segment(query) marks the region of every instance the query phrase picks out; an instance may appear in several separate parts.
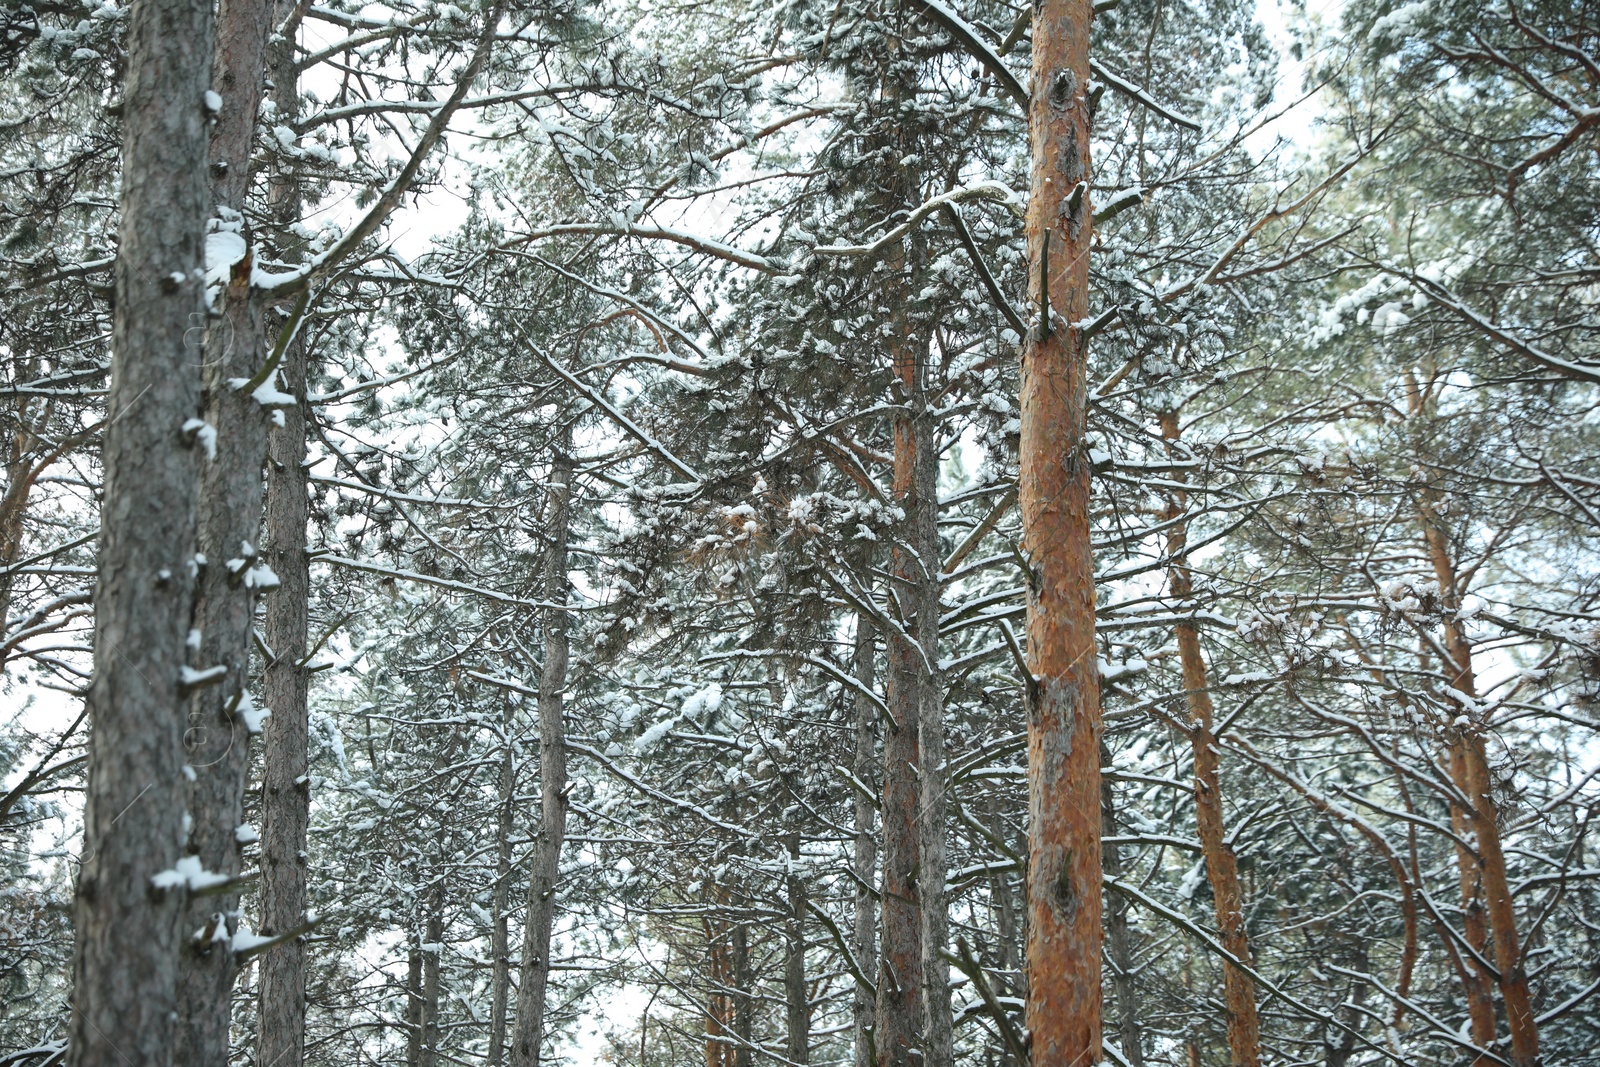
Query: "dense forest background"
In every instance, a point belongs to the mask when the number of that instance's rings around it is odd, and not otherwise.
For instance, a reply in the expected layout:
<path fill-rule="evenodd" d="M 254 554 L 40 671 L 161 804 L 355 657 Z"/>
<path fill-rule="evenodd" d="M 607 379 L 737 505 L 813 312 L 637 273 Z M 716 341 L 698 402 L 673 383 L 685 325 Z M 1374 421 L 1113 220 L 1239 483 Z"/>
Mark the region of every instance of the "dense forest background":
<path fill-rule="evenodd" d="M 1319 8 L 1238 0 L 997 0 L 281 0 L 141 0 L 0 0 L 0 1067 L 76 1064 L 471 1064 L 1056 1066 L 1040 1049 L 1042 963 L 1028 963 L 1040 885 L 1093 925 L 1089 1058 L 1130 1066 L 1600 1063 L 1600 699 L 1600 6 L 1585 0 L 1360 0 Z M 1064 464 L 1085 477 L 1094 648 L 1066 667 L 1076 695 L 1088 846 L 1030 873 L 1029 739 L 1067 684 L 1046 676 L 1029 464 Z M 1052 335 L 1079 343 L 1081 434 L 1026 433 L 1022 374 Z M 1060 249 L 1024 225 L 1041 196 L 1039 114 L 1070 114 Z M 1050 20 L 1068 8 L 1087 33 L 1087 75 L 1036 83 Z M 1067 258 L 1085 277 L 1078 306 L 1040 299 Z M 181 749 L 127 718 L 148 705 Z"/>

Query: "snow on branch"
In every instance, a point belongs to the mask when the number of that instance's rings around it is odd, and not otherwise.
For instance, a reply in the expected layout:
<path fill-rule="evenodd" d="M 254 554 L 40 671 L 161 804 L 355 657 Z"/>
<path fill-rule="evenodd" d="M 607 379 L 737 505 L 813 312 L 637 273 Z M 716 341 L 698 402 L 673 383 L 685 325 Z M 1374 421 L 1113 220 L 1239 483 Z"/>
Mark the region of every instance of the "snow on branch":
<path fill-rule="evenodd" d="M 1005 183 L 997 181 L 985 181 L 952 190 L 929 199 L 912 211 L 903 222 L 868 245 L 840 245 L 818 246 L 813 250 L 818 254 L 854 257 L 873 257 L 881 254 L 908 233 L 926 217 L 948 205 L 969 201 L 984 200 L 1001 203 L 1020 217 L 1025 209 L 1021 199 Z"/>
<path fill-rule="evenodd" d="M 1202 126 L 1197 120 L 1190 118 L 1163 104 L 1150 95 L 1144 88 L 1114 73 L 1097 60 L 1090 58 L 1091 72 L 1113 89 L 1161 117 L 1177 125 L 1198 133 L 1202 132 Z"/>
<path fill-rule="evenodd" d="M 395 579 L 422 584 L 483 597 L 498 602 L 531 609 L 574 610 L 569 607 L 542 601 L 529 600 L 484 587 L 404 569 L 385 566 L 330 554 L 316 555 L 313 560 Z"/>
<path fill-rule="evenodd" d="M 919 4 L 970 54 L 986 69 L 1026 112 L 1029 105 L 1028 91 L 994 51 L 989 48 L 974 28 L 940 0 L 918 0 Z"/>
<path fill-rule="evenodd" d="M 601 394 L 563 367 L 536 344 L 519 322 L 511 318 L 513 325 L 523 337 L 530 351 L 539 357 L 551 370 L 602 411 L 623 429 L 654 453 L 690 483 L 699 484 L 704 481 L 694 470 L 676 456 L 663 444 L 612 404 Z"/>
<path fill-rule="evenodd" d="M 484 15 L 484 26 L 471 57 L 450 96 L 434 115 L 404 167 L 363 217 L 328 248 L 299 269 L 276 276 L 258 276 L 255 283 L 257 289 L 271 296 L 286 296 L 304 291 L 317 278 L 327 275 L 380 227 L 405 196 L 424 162 L 441 139 L 450 121 L 466 98 L 468 92 L 488 63 L 494 40 L 496 27 L 505 7 L 505 0 L 500 0 Z"/>

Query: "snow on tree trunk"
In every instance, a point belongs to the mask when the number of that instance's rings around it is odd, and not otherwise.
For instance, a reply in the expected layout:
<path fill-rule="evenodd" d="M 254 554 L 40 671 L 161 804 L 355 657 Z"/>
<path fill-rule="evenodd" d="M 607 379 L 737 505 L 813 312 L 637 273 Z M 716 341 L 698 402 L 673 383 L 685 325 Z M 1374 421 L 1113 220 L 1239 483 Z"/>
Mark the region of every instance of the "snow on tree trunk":
<path fill-rule="evenodd" d="M 800 836 L 797 832 L 788 836 L 787 846 L 791 869 L 785 880 L 788 912 L 785 923 L 784 939 L 785 1057 L 793 1064 L 809 1064 L 810 1008 L 805 965 L 805 936 L 804 923 L 807 895 L 806 885 L 798 870 L 800 858 Z"/>
<path fill-rule="evenodd" d="M 205 322 L 204 227 L 210 203 L 206 172 L 213 17 L 209 2 L 175 0 L 133 6 L 126 35 L 127 69 L 123 100 L 123 171 L 111 382 L 103 447 L 104 479 L 95 605 L 94 673 L 89 695 L 92 723 L 82 851 L 74 913 L 73 1001 L 67 1062 L 77 1067 L 170 1063 L 175 1026 L 178 947 L 186 890 L 168 878 L 161 889 L 151 880 L 181 859 L 188 784 L 183 771 L 186 694 L 181 679 L 193 606 L 199 460 L 192 421 L 200 414 L 202 352 L 195 327 Z"/>
<path fill-rule="evenodd" d="M 1493 798 L 1485 735 L 1487 723 L 1463 714 L 1446 731 L 1451 781 L 1466 804 L 1452 800 L 1450 812 L 1463 897 L 1463 920 L 1466 938 L 1476 954 L 1485 958 L 1492 938 L 1494 973 L 1490 973 L 1470 956 L 1464 959 L 1472 1041 L 1485 1049 L 1496 1042 L 1495 1014 L 1490 989 L 1498 984 L 1509 1030 L 1511 1061 L 1516 1067 L 1532 1067 L 1538 1061 L 1538 1032 L 1520 947 L 1513 899 L 1507 875 L 1497 806 Z M 1430 561 L 1440 588 L 1445 612 L 1444 641 L 1450 685 L 1470 708 L 1478 705 L 1471 643 L 1456 613 L 1460 612 L 1463 589 L 1436 501 L 1428 491 L 1423 492 L 1421 521 Z"/>
<path fill-rule="evenodd" d="M 226 667 L 220 683 L 202 688 L 192 697 L 185 747 L 193 775 L 189 805 L 193 821 L 188 848 L 205 869 L 234 877 L 241 871 L 245 790 L 252 737 L 262 725 L 249 691 L 249 663 L 257 595 L 276 587 L 277 576 L 257 558 L 264 494 L 262 470 L 267 448 L 268 412 L 236 382 L 254 377 L 271 347 L 264 342 L 263 310 L 251 294 L 252 252 L 247 246 L 220 284 L 220 318 L 206 330 L 204 380 L 209 441 L 201 475 L 199 546 L 206 561 L 200 568 L 195 627 L 198 632 L 197 668 Z M 263 95 L 267 40 L 271 30 L 272 0 L 226 0 L 219 6 L 214 70 L 218 109 L 209 149 L 218 216 L 207 241 L 245 243 L 242 227 L 257 117 Z M 194 899 L 187 910 L 179 976 L 180 1023 L 175 1042 L 175 1059 L 188 1065 L 221 1067 L 228 1062 L 231 998 L 237 967 L 230 940 L 237 927 L 238 895 L 229 893 Z"/>

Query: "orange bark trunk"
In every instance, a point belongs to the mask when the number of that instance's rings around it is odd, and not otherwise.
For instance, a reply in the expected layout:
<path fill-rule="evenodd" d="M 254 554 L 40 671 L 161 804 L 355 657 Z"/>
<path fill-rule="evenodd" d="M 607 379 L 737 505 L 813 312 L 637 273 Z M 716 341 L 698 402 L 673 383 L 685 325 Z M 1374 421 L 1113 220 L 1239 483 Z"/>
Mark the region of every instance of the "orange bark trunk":
<path fill-rule="evenodd" d="M 1088 41 L 1092 14 L 1091 0 L 1045 0 L 1034 10 L 1031 122 L 1032 176 L 1027 231 L 1035 311 L 1022 372 L 1019 494 L 1023 519 L 1023 546 L 1030 568 L 1027 624 L 1029 672 L 1029 851 L 1026 1021 L 1035 1065 L 1078 1067 L 1101 1060 L 1101 978 L 1100 711 L 1094 639 L 1094 572 L 1089 533 L 1090 466 L 1085 438 L 1085 339 L 1077 323 L 1086 317 L 1092 217 L 1089 201 Z"/>
<path fill-rule="evenodd" d="M 1484 732 L 1487 726 L 1469 714 L 1447 731 L 1451 781 L 1470 804 L 1451 803 L 1453 830 L 1475 848 L 1457 845 L 1467 940 L 1477 954 L 1484 955 L 1490 940 L 1511 1043 L 1511 1060 L 1515 1067 L 1532 1067 L 1538 1056 L 1538 1035 L 1525 971 L 1522 964 L 1516 920 L 1499 832 L 1498 811 L 1492 795 Z M 1430 558 L 1440 587 L 1446 618 L 1443 637 L 1450 657 L 1451 687 L 1472 702 L 1476 697 L 1471 645 L 1454 614 L 1461 608 L 1458 580 L 1446 538 L 1426 501 L 1423 523 Z M 1494 1041 L 1496 1030 L 1490 990 L 1495 978 L 1473 959 L 1466 960 L 1471 1028 L 1475 1043 L 1486 1046 Z"/>
<path fill-rule="evenodd" d="M 1492 937 L 1495 974 L 1490 973 L 1475 959 L 1464 960 L 1472 1040 L 1487 1048 L 1497 1035 L 1490 988 L 1497 983 L 1506 1012 L 1513 1067 L 1532 1067 L 1538 1061 L 1538 1035 L 1526 974 L 1522 961 L 1514 907 L 1507 876 L 1496 805 L 1492 797 L 1485 738 L 1488 725 L 1474 710 L 1477 698 L 1471 643 L 1458 616 L 1464 593 L 1439 508 L 1439 492 L 1427 486 L 1421 492 L 1419 521 L 1438 586 L 1444 615 L 1444 639 L 1451 688 L 1462 695 L 1463 713 L 1446 731 L 1451 779 L 1468 803 L 1451 802 L 1452 828 L 1466 844 L 1456 846 L 1463 900 L 1465 938 L 1477 956 L 1484 956 Z M 1413 375 L 1407 375 L 1408 408 L 1414 418 L 1427 415 L 1429 402 Z"/>
<path fill-rule="evenodd" d="M 730 924 L 724 920 L 707 917 L 702 920 L 707 940 L 707 977 L 711 986 L 704 1026 L 704 1058 L 706 1067 L 733 1067 L 736 1047 L 729 1037 L 734 1031 L 734 1003 L 729 991 L 734 981 L 731 946 L 728 939 Z M 729 894 L 719 886 L 716 891 L 717 904 L 725 904 Z"/>
<path fill-rule="evenodd" d="M 885 734 L 882 809 L 883 857 L 881 883 L 882 914 L 875 1043 L 879 1067 L 907 1067 L 923 1058 L 924 982 L 921 902 L 916 888 L 921 860 L 918 775 L 922 768 L 919 727 L 927 673 L 921 644 L 914 641 L 938 615 L 930 616 L 920 591 L 928 583 L 922 561 L 903 536 L 897 536 L 890 563 L 897 582 L 891 590 L 912 633 L 886 631 L 887 701 L 893 720 Z M 923 502 L 916 499 L 923 479 L 918 478 L 919 427 L 914 419 L 902 416 L 894 424 L 894 498 L 913 521 Z M 896 348 L 895 371 L 909 393 L 915 390 L 919 377 L 908 345 Z"/>
<path fill-rule="evenodd" d="M 1227 843 L 1220 782 L 1220 759 L 1213 730 L 1214 706 L 1207 690 L 1209 681 L 1197 627 L 1192 624 L 1178 624 L 1175 629 L 1189 713 L 1189 729 L 1194 765 L 1197 832 L 1213 896 L 1216 919 L 1224 949 L 1247 966 L 1253 963 L 1245 924 L 1236 855 Z M 1231 1062 L 1238 1067 L 1260 1067 L 1260 1028 L 1252 978 L 1238 966 L 1224 963 L 1224 1001 Z M 1173 597 L 1182 603 L 1193 596 L 1193 581 L 1186 554 L 1186 493 L 1176 493 L 1170 517 L 1177 520 L 1168 533 L 1169 579 Z M 1162 414 L 1161 426 L 1165 439 L 1176 440 L 1181 432 L 1176 412 Z"/>

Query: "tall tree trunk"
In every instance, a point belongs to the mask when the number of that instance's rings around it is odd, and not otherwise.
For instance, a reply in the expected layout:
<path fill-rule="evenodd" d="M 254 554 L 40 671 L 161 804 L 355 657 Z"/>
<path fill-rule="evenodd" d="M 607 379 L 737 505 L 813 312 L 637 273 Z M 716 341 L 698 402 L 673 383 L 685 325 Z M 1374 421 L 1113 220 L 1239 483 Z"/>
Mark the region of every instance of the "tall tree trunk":
<path fill-rule="evenodd" d="M 918 780 L 920 856 L 917 890 L 921 928 L 920 946 L 923 974 L 923 1067 L 953 1067 L 953 1025 L 948 958 L 946 754 L 943 681 L 938 670 L 941 548 L 937 530 L 938 507 L 937 490 L 938 462 L 937 423 L 925 389 L 925 371 L 918 375 L 913 402 L 918 412 L 915 431 L 915 487 L 913 499 L 906 504 L 913 513 L 917 604 L 912 625 L 921 653 L 915 664 L 920 669 L 918 702 L 920 774 Z"/>
<path fill-rule="evenodd" d="M 1023 549 L 1030 569 L 1027 619 L 1029 671 L 1029 866 L 1026 1017 L 1034 1063 L 1084 1065 L 1101 1059 L 1101 982 L 1100 713 L 1094 637 L 1094 573 L 1089 524 L 1090 465 L 1086 441 L 1085 339 L 1079 324 L 1086 319 L 1092 220 L 1089 192 L 1088 48 L 1092 0 L 1043 0 L 1034 10 L 1030 128 L 1032 171 L 1027 236 L 1035 322 L 1024 356 L 1021 391 L 1019 492 L 1023 521 Z"/>
<path fill-rule="evenodd" d="M 923 744 L 937 664 L 939 580 L 935 446 L 931 436 L 937 424 L 925 396 L 930 343 L 927 325 L 914 310 L 914 289 L 926 258 L 925 241 L 915 229 L 885 257 L 879 299 L 891 310 L 883 347 L 893 376 L 893 501 L 903 514 L 895 529 L 889 558 L 888 615 L 898 621 L 884 632 L 888 724 L 883 753 L 881 911 L 875 1042 L 878 1067 L 903 1067 L 914 1062 L 932 1067 L 927 1026 L 939 1007 L 926 1005 L 929 968 L 924 941 L 930 927 L 922 896 L 931 880 L 923 866 L 927 858 L 943 864 L 943 851 L 931 858 L 922 854 L 930 839 L 922 815 Z M 915 58 L 904 53 L 903 42 L 923 14 L 918 5 L 902 2 L 893 14 L 897 32 L 883 37 L 875 96 L 870 102 L 873 135 L 886 157 L 909 161 L 918 151 L 919 131 L 906 117 L 907 102 L 916 99 Z M 922 197 L 923 179 L 918 167 L 901 162 L 883 174 L 875 205 L 883 215 L 910 210 Z M 943 904 L 942 882 L 932 903 Z"/>
<path fill-rule="evenodd" d="M 1228 843 L 1220 780 L 1220 758 L 1214 730 L 1214 711 L 1198 628 L 1190 622 L 1174 626 L 1189 716 L 1187 725 L 1194 767 L 1196 826 L 1212 894 L 1218 929 L 1224 949 L 1248 966 L 1252 962 L 1236 856 Z M 1224 963 L 1224 1001 L 1231 1062 L 1237 1067 L 1260 1067 L 1260 1030 L 1253 980 L 1245 971 L 1230 963 Z M 1179 605 L 1193 598 L 1193 579 L 1187 556 L 1187 493 L 1176 491 L 1167 517 L 1172 523 L 1167 536 L 1170 592 Z M 1181 431 L 1178 412 L 1164 412 L 1159 420 L 1165 440 L 1177 441 Z"/>
<path fill-rule="evenodd" d="M 1346 1028 L 1340 1036 L 1337 1044 L 1328 1043 L 1327 1067 L 1346 1067 L 1354 1051 L 1356 1039 L 1365 1014 L 1364 1005 L 1368 990 L 1368 982 L 1358 979 L 1353 981 L 1351 993 L 1345 998 L 1345 1003 L 1350 1006 L 1344 1012 Z M 1358 951 L 1357 968 L 1365 973 L 1369 965 L 1364 945 Z"/>
<path fill-rule="evenodd" d="M 1133 1067 L 1144 1067 L 1137 986 L 1134 980 L 1132 938 L 1128 920 L 1129 902 L 1122 894 L 1112 891 L 1105 916 L 1106 951 L 1111 965 L 1111 984 L 1115 996 L 1118 1022 L 1118 1041 L 1124 1059 Z M 1103 777 L 1101 789 L 1102 817 L 1102 862 L 1105 875 L 1111 879 L 1124 873 L 1120 845 L 1105 839 L 1116 835 L 1115 792 L 1112 780 Z M 1110 753 L 1102 743 L 1101 754 L 1102 767 L 1110 764 Z"/>
<path fill-rule="evenodd" d="M 893 360 L 901 405 L 915 410 L 896 415 L 894 426 L 894 499 L 906 516 L 892 546 L 890 596 L 899 606 L 893 613 L 904 625 L 886 632 L 887 701 L 893 720 L 884 743 L 883 801 L 882 942 L 876 1011 L 879 1067 L 900 1067 L 924 1060 L 926 1034 L 924 939 L 922 853 L 926 838 L 919 815 L 922 770 L 921 737 L 930 678 L 927 634 L 931 628 L 935 650 L 937 638 L 937 563 L 930 570 L 922 557 L 928 481 L 922 460 L 932 447 L 918 442 L 928 428 L 922 383 L 927 354 L 918 352 L 907 323 L 900 322 Z"/>
<path fill-rule="evenodd" d="M 732 991 L 734 975 L 730 924 L 724 919 L 707 914 L 702 920 L 707 940 L 707 975 L 710 991 L 704 1029 L 704 1055 L 706 1067 L 732 1067 L 734 1047 L 729 1035 L 733 1034 L 734 1013 Z M 729 896 L 727 885 L 718 883 L 712 887 L 714 906 L 726 905 Z"/>
<path fill-rule="evenodd" d="M 205 333 L 205 386 L 210 455 L 202 465 L 199 542 L 202 555 L 194 635 L 199 668 L 226 670 L 220 679 L 193 695 L 185 744 L 192 776 L 189 807 L 193 822 L 188 847 L 205 869 L 234 877 L 241 871 L 244 803 L 251 737 L 261 726 L 249 692 L 249 662 L 257 592 L 276 587 L 276 575 L 255 558 L 262 519 L 268 412 L 235 382 L 255 376 L 264 358 L 262 310 L 251 294 L 252 255 L 248 250 L 230 272 L 219 298 L 221 316 Z M 218 13 L 215 77 L 221 106 L 212 130 L 210 151 L 220 226 L 242 227 L 257 117 L 263 95 L 267 38 L 271 28 L 272 0 L 222 0 Z M 175 1061 L 197 1067 L 223 1067 L 228 1061 L 231 1001 L 237 966 L 230 942 L 239 911 L 236 893 L 192 900 L 183 927 L 193 932 L 181 954 L 178 994 L 182 1011 L 175 1041 Z"/>
<path fill-rule="evenodd" d="M 1531 1067 L 1538 1062 L 1538 1031 L 1521 954 L 1514 905 L 1506 870 L 1497 806 L 1493 798 L 1485 735 L 1491 724 L 1470 714 L 1446 729 L 1451 779 L 1467 804 L 1451 799 L 1451 814 L 1463 900 L 1465 938 L 1476 954 L 1483 957 L 1492 937 L 1494 966 L 1507 1020 L 1513 1067 Z M 1437 490 L 1425 485 L 1420 494 L 1419 522 L 1440 593 L 1449 684 L 1471 709 L 1477 700 L 1472 644 L 1459 617 L 1465 590 L 1457 569 Z M 1482 1048 L 1495 1043 L 1496 1028 L 1490 989 L 1496 978 L 1471 957 L 1464 959 L 1472 1038 Z M 1408 410 L 1413 418 L 1432 414 L 1413 375 L 1407 374 Z"/>
<path fill-rule="evenodd" d="M 420 1049 L 418 1067 L 438 1067 L 440 1058 L 439 1047 L 441 1035 L 439 1019 L 442 977 L 443 938 L 444 934 L 443 913 L 444 892 L 442 886 L 435 889 L 430 896 L 422 958 L 422 975 L 420 1005 Z"/>
<path fill-rule="evenodd" d="M 568 665 L 568 619 L 564 609 L 545 610 L 545 652 L 539 690 L 541 825 L 531 872 L 516 1018 L 509 1056 L 510 1067 L 537 1067 L 543 1036 L 551 934 L 566 816 L 566 765 L 563 714 Z M 551 465 L 549 508 L 546 525 L 549 542 L 544 561 L 543 591 L 546 602 L 564 604 L 568 594 L 568 546 L 571 486 L 574 468 L 568 431 L 557 445 Z"/>
<path fill-rule="evenodd" d="M 853 869 L 856 878 L 852 947 L 862 974 L 871 977 L 877 972 L 876 902 L 872 891 L 876 874 L 877 844 L 875 834 L 875 809 L 868 795 L 858 789 L 855 799 Z M 875 633 L 869 618 L 858 615 L 854 654 L 854 675 L 862 690 L 855 698 L 856 732 L 852 771 L 863 787 L 871 789 L 872 769 L 877 754 L 878 712 L 874 701 L 867 696 L 874 686 Z M 868 990 L 857 984 L 853 996 L 853 1067 L 873 1067 L 874 1004 Z"/>
<path fill-rule="evenodd" d="M 810 1009 L 805 967 L 804 916 L 807 908 L 805 883 L 799 872 L 800 850 L 800 836 L 796 833 L 789 835 L 788 846 L 790 866 L 786 879 L 788 913 L 785 926 L 784 979 L 786 1028 L 785 1057 L 793 1064 L 809 1063 Z"/>
<path fill-rule="evenodd" d="M 272 653 L 263 670 L 264 704 L 271 712 L 263 735 L 261 876 L 259 890 L 261 935 L 278 936 L 301 925 L 306 912 L 309 808 L 308 691 L 309 559 L 307 549 L 308 500 L 306 387 L 308 356 L 302 334 L 291 339 L 280 364 L 285 391 L 295 398 L 295 405 L 282 409 L 282 424 L 269 431 L 268 480 L 264 555 L 281 584 L 265 606 L 264 639 Z M 256 1063 L 276 1067 L 302 1067 L 306 1021 L 306 949 L 297 938 L 272 949 L 259 959 Z M 298 114 L 298 81 L 294 65 L 294 27 L 279 25 L 283 34 L 270 41 L 268 60 L 277 114 L 288 123 Z M 293 181 L 275 178 L 268 192 L 278 224 L 285 227 L 298 220 L 301 201 Z M 286 17 L 297 8 L 287 0 L 278 9 Z"/>
<path fill-rule="evenodd" d="M 752 1051 L 754 1000 L 751 992 L 753 987 L 753 970 L 749 945 L 748 923 L 741 921 L 735 924 L 732 933 L 732 964 L 735 990 L 733 1000 L 733 1031 L 738 1040 L 731 1059 L 733 1067 L 752 1067 Z"/>
<path fill-rule="evenodd" d="M 898 666 L 909 675 L 903 691 L 914 704 L 918 735 L 917 825 L 919 856 L 915 891 L 920 928 L 919 946 L 923 976 L 922 1060 L 924 1067 L 951 1067 L 953 1054 L 952 1016 L 948 959 L 948 909 L 945 892 L 947 873 L 947 818 L 943 683 L 938 670 L 941 548 L 938 535 L 938 470 L 937 419 L 927 393 L 928 348 L 921 344 L 904 344 L 897 350 L 896 371 L 909 396 L 910 416 L 896 420 L 895 495 L 907 515 L 904 546 L 898 542 L 893 553 L 901 616 L 915 642 Z"/>
<path fill-rule="evenodd" d="M 213 21 L 209 0 L 172 0 L 134 5 L 127 32 L 128 63 L 123 102 L 123 164 L 111 381 L 102 454 L 104 480 L 95 604 L 94 673 L 89 696 L 91 727 L 83 848 L 74 908 L 73 1004 L 67 1062 L 75 1067 L 170 1063 L 174 1038 L 179 934 L 186 894 L 174 884 L 183 847 L 187 783 L 183 773 L 186 696 L 180 678 L 193 607 L 199 461 L 186 423 L 200 415 L 202 354 L 190 331 L 205 320 L 203 232 L 211 200 L 205 172 Z M 164 869 L 173 872 L 162 890 L 151 882 Z"/>
<path fill-rule="evenodd" d="M 419 944 L 414 943 L 408 951 L 408 967 L 406 983 L 407 1067 L 421 1067 L 423 1055 L 423 1041 L 425 1018 L 423 987 L 423 959 L 424 953 Z"/>
<path fill-rule="evenodd" d="M 499 802 L 497 833 L 496 875 L 492 901 L 492 987 L 488 1047 L 485 1060 L 488 1067 L 499 1067 L 504 1055 L 510 982 L 509 911 L 512 864 L 511 836 L 514 831 L 514 806 L 515 767 L 511 739 L 514 726 L 513 705 L 508 694 L 503 706 L 503 752 L 498 784 Z"/>
<path fill-rule="evenodd" d="M 1447 730 L 1450 774 L 1455 787 L 1470 803 L 1451 805 L 1452 823 L 1458 839 L 1477 844 L 1475 849 L 1457 844 L 1467 941 L 1481 955 L 1492 936 L 1493 956 L 1509 1032 L 1514 1067 L 1532 1067 L 1538 1061 L 1538 1032 L 1521 955 L 1514 906 L 1506 870 L 1497 806 L 1494 800 L 1485 738 L 1488 722 L 1468 720 Z M 1461 592 L 1448 541 L 1431 506 L 1423 519 L 1430 557 L 1443 595 L 1445 645 L 1450 657 L 1451 686 L 1471 703 L 1477 700 L 1471 643 L 1456 616 L 1461 607 Z M 1470 957 L 1463 962 L 1475 979 L 1469 988 L 1473 1037 L 1481 1047 L 1493 1043 L 1496 1034 L 1492 1004 L 1484 1011 L 1492 977 Z"/>

